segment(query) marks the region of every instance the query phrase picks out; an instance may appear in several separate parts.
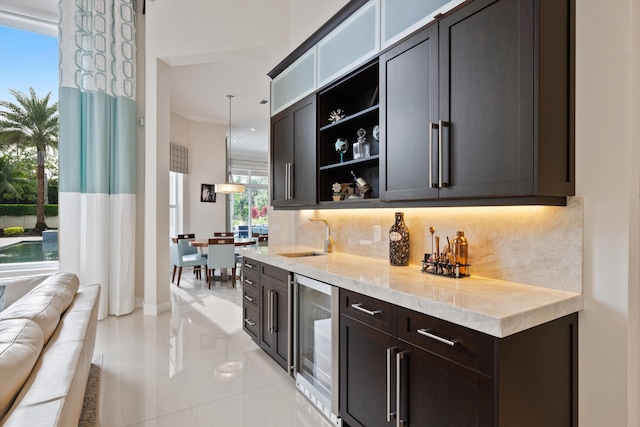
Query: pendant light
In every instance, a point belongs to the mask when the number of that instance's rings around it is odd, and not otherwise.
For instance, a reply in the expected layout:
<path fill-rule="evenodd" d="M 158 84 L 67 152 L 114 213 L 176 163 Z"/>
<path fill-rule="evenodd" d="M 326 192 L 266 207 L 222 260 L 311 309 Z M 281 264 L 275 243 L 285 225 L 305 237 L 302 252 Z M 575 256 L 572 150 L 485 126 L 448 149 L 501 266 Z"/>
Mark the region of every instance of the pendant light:
<path fill-rule="evenodd" d="M 229 100 L 229 127 L 227 141 L 227 145 L 226 149 L 227 155 L 226 164 L 228 176 L 228 180 L 224 183 L 220 183 L 215 185 L 215 192 L 224 194 L 245 193 L 245 186 L 242 184 L 238 184 L 234 183 L 231 168 L 231 100 L 233 97 L 233 95 L 226 95 Z"/>

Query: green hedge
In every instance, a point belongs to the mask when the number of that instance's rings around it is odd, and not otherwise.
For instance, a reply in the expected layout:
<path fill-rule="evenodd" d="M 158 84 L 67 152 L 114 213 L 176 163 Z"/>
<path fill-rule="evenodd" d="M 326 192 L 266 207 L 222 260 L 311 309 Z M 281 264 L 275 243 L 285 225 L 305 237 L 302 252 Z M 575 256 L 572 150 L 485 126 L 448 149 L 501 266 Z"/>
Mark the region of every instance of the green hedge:
<path fill-rule="evenodd" d="M 0 204 L 0 216 L 17 216 L 36 215 L 36 204 Z M 54 204 L 44 205 L 45 211 L 45 217 L 54 217 L 58 216 L 58 204 Z"/>

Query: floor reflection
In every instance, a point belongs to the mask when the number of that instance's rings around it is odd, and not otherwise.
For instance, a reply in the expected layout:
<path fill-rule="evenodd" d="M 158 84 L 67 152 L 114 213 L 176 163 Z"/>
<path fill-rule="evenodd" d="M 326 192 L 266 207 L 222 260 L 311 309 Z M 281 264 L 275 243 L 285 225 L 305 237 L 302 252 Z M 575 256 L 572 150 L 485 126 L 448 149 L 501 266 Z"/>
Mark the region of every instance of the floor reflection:
<path fill-rule="evenodd" d="M 105 427 L 136 426 L 273 426 L 284 427 L 291 426 L 326 427 L 330 426 L 308 401 L 296 392 L 294 380 L 256 345 L 242 329 L 242 290 L 240 286 L 232 288 L 230 282 L 216 282 L 208 289 L 205 281 L 186 273 L 179 288 L 171 284 L 172 311 L 156 316 L 143 316 L 140 309 L 126 316 L 108 318 L 99 322 L 95 354 L 103 354 L 103 367 L 100 406 L 101 425 Z"/>

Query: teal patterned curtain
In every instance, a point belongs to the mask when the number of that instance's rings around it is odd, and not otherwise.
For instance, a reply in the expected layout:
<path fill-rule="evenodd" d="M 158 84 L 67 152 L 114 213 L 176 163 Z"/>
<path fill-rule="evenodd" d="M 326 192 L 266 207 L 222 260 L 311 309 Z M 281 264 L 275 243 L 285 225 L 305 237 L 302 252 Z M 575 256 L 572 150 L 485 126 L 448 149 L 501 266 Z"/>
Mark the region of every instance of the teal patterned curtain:
<path fill-rule="evenodd" d="M 135 251 L 136 125 L 136 42 L 136 29 L 134 0 L 59 0 L 60 19 L 59 30 L 60 86 L 59 106 L 60 110 L 59 166 L 60 270 L 77 273 L 83 283 L 98 283 L 102 285 L 99 318 L 130 313 L 134 308 Z"/>

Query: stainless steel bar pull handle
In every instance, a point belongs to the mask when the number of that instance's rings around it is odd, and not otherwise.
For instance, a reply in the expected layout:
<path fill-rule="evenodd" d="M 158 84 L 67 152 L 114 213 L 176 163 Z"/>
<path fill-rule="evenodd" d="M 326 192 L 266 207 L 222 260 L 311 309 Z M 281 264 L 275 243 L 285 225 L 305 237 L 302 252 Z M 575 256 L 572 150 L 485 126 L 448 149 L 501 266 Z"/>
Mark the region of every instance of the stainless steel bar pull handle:
<path fill-rule="evenodd" d="M 285 166 L 285 200 L 289 200 L 290 196 L 290 163 L 286 163 Z"/>
<path fill-rule="evenodd" d="M 250 302 L 254 302 L 255 300 L 256 299 L 247 295 L 245 295 L 244 298 Z"/>
<path fill-rule="evenodd" d="M 295 181 L 295 176 L 294 170 L 295 172 L 295 167 L 294 163 L 290 163 L 289 182 L 289 200 L 294 199 L 295 195 L 294 187 Z"/>
<path fill-rule="evenodd" d="M 254 269 L 255 267 L 254 265 L 247 262 L 245 262 L 244 266 L 251 269 Z M 249 284 L 253 284 L 252 282 Z"/>
<path fill-rule="evenodd" d="M 293 178 L 294 163 L 288 162 L 285 166 L 285 200 L 290 200 L 294 198 L 293 183 Z"/>
<path fill-rule="evenodd" d="M 292 327 L 287 327 L 287 363 L 289 367 L 288 374 L 291 375 L 293 374 L 293 361 L 292 348 L 293 344 L 292 337 Z M 287 318 L 291 320 L 292 310 L 292 305 L 294 292 L 293 289 L 293 281 L 292 276 L 290 273 L 287 277 L 288 296 L 287 301 Z"/>
<path fill-rule="evenodd" d="M 449 340 L 433 334 L 429 332 L 425 329 L 418 329 L 417 332 L 419 334 L 435 340 L 453 347 L 456 345 L 456 341 Z"/>
<path fill-rule="evenodd" d="M 249 319 L 244 319 L 244 322 L 248 324 L 250 326 L 255 326 L 256 324 L 255 322 Z"/>
<path fill-rule="evenodd" d="M 244 279 L 244 281 L 245 283 L 253 286 L 254 285 L 256 284 L 252 281 L 248 279 Z"/>
<path fill-rule="evenodd" d="M 406 421 L 402 419 L 401 411 L 402 409 L 402 363 L 403 359 L 407 358 L 408 354 L 405 350 L 396 354 L 396 419 L 396 427 L 405 427 L 408 425 Z"/>
<path fill-rule="evenodd" d="M 387 358 L 386 397 L 386 410 L 387 422 L 393 421 L 396 417 L 396 412 L 392 412 L 391 403 L 392 398 L 391 393 L 392 372 L 393 366 L 393 362 L 397 347 L 391 347 L 387 349 Z"/>
<path fill-rule="evenodd" d="M 443 187 L 442 181 L 443 183 L 443 164 L 442 141 L 442 132 L 443 122 L 441 119 L 438 123 L 438 148 L 439 152 L 438 153 L 439 159 L 438 166 L 439 170 L 438 175 L 438 189 Z"/>
<path fill-rule="evenodd" d="M 373 311 L 366 309 L 362 307 L 362 303 L 353 303 L 355 304 L 351 304 L 351 307 L 357 310 L 369 315 L 374 316 L 382 312 L 381 310 L 377 310 Z"/>
<path fill-rule="evenodd" d="M 273 310 L 272 303 L 272 298 L 271 296 L 272 290 L 269 290 L 267 296 L 267 309 L 268 307 L 267 318 L 268 319 L 267 328 L 268 332 L 273 332 L 272 329 L 272 308 Z"/>
<path fill-rule="evenodd" d="M 271 303 L 272 307 L 271 314 L 271 318 L 272 332 L 275 333 L 278 331 L 277 318 L 277 293 L 274 289 L 272 292 L 271 290 L 271 298 L 272 302 Z"/>
<path fill-rule="evenodd" d="M 438 124 L 434 123 L 430 123 L 429 126 L 429 167 L 428 171 L 429 175 L 429 188 L 435 188 L 433 181 L 433 174 L 432 170 L 433 166 L 433 130 L 439 128 Z"/>

